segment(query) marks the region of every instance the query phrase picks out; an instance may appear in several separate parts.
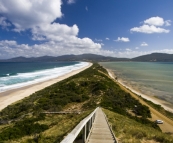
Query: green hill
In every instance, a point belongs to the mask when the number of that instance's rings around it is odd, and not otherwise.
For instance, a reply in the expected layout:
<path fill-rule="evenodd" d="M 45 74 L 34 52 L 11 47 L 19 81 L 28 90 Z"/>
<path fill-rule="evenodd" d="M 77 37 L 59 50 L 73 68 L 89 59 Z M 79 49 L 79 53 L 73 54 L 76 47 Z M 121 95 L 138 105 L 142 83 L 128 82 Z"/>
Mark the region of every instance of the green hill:
<path fill-rule="evenodd" d="M 152 54 L 140 56 L 132 59 L 130 60 L 134 61 L 149 62 L 173 62 L 173 54 L 159 53 L 152 53 Z"/>
<path fill-rule="evenodd" d="M 0 62 L 49 62 L 66 61 L 82 61 L 99 62 L 110 62 L 127 61 L 145 62 L 173 62 L 173 54 L 159 53 L 151 53 L 153 54 L 144 55 L 134 58 L 131 59 L 127 58 L 119 58 L 100 55 L 93 54 L 89 54 L 73 55 L 64 55 L 56 57 L 49 56 L 37 57 L 32 57 L 28 58 L 24 57 L 18 57 L 10 59 L 0 59 Z"/>
<path fill-rule="evenodd" d="M 14 104 L 7 107 L 0 112 L 0 142 L 12 143 L 16 143 L 20 142 L 25 143 L 45 143 L 60 142 L 63 138 L 69 132 L 85 117 L 94 110 L 98 106 L 105 108 L 105 112 L 108 116 L 109 120 L 112 124 L 116 137 L 125 142 L 139 142 L 143 140 L 149 141 L 151 140 L 168 143 L 173 141 L 173 137 L 169 135 L 162 133 L 160 129 L 156 124 L 146 119 L 151 117 L 150 111 L 148 107 L 141 104 L 128 93 L 124 91 L 115 83 L 107 76 L 107 71 L 98 64 L 93 64 L 93 66 L 78 74 L 55 84 L 35 93 L 28 97 Z M 80 110 L 81 114 L 68 114 L 64 115 L 60 114 L 42 114 L 46 111 L 69 111 L 71 112 Z M 131 115 L 128 111 L 133 110 L 136 104 L 135 112 L 136 116 Z"/>
<path fill-rule="evenodd" d="M 98 62 L 115 61 L 127 61 L 130 59 L 124 58 L 108 57 L 107 56 L 92 54 L 82 54 L 80 55 L 64 55 L 56 57 L 49 56 L 37 57 L 32 57 L 28 58 L 24 57 L 17 57 L 9 59 L 0 59 L 0 62 L 49 62 L 66 61 L 89 61 Z"/>

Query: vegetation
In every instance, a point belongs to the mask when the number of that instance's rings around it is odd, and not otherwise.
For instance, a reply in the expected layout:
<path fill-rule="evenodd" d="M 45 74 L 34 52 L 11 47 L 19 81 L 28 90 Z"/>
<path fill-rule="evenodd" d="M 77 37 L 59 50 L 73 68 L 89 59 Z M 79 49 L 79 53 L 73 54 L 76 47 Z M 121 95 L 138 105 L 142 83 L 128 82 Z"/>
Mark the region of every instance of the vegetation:
<path fill-rule="evenodd" d="M 154 103 L 148 100 L 141 97 L 146 103 L 161 113 L 169 118 L 173 120 L 173 113 L 170 112 L 166 110 L 160 105 Z"/>
<path fill-rule="evenodd" d="M 148 128 L 161 134 L 160 129 L 157 125 L 147 119 L 147 118 L 151 117 L 150 111 L 148 107 L 143 105 L 137 100 L 133 98 L 130 94 L 124 91 L 115 83 L 108 77 L 107 72 L 104 68 L 97 64 L 93 64 L 93 66 L 82 72 L 76 75 L 55 84 L 35 93 L 28 97 L 20 101 L 15 104 L 11 105 L 4 109 L 0 113 L 0 142 L 13 143 L 13 142 L 34 143 L 42 143 L 44 142 L 49 143 L 56 142 L 60 142 L 66 134 L 70 131 L 85 117 L 98 106 L 101 106 L 113 112 L 118 113 L 117 115 L 137 124 L 135 125 L 143 126 L 147 126 Z M 56 114 L 50 115 L 42 114 L 43 112 L 56 111 L 67 111 L 65 110 L 72 111 L 76 111 L 74 110 L 82 111 L 82 114 L 74 114 L 62 115 Z M 132 115 L 127 111 L 132 110 L 135 114 L 135 116 Z"/>
<path fill-rule="evenodd" d="M 0 62 L 44 62 L 42 61 L 46 62 L 67 61 L 85 61 L 100 62 L 104 62 L 115 61 L 113 62 L 122 61 L 135 61 L 140 62 L 138 61 L 145 62 L 173 62 L 173 54 L 159 53 L 152 53 L 152 54 L 140 56 L 135 58 L 130 59 L 126 58 L 120 58 L 110 57 L 106 57 L 101 55 L 91 54 L 73 55 L 65 55 L 57 57 L 46 56 L 40 57 L 29 58 L 23 57 L 17 57 L 10 59 L 0 60 Z"/>
<path fill-rule="evenodd" d="M 3 130 L 0 134 L 0 141 L 12 139 L 15 139 L 20 138 L 24 136 L 33 134 L 37 134 L 49 128 L 48 127 L 48 126 L 44 124 L 35 123 L 39 120 L 43 120 L 45 115 L 41 114 L 36 118 L 31 118 L 25 119 L 21 121 L 15 123 L 13 126 Z"/>
<path fill-rule="evenodd" d="M 150 54 L 141 56 L 131 59 L 132 61 L 136 61 L 149 62 L 172 62 L 173 60 L 173 55 L 172 54 L 160 53 L 154 53 Z"/>
<path fill-rule="evenodd" d="M 103 110 L 107 116 L 109 122 L 111 123 L 112 127 L 113 130 L 116 137 L 118 138 L 119 142 L 127 143 L 132 142 L 132 143 L 147 142 L 155 142 L 168 143 L 172 143 L 173 141 L 173 137 L 167 134 L 165 134 L 148 126 L 141 124 L 138 122 L 123 115 L 121 115 L 117 113 L 113 112 L 109 110 L 103 109 Z"/>

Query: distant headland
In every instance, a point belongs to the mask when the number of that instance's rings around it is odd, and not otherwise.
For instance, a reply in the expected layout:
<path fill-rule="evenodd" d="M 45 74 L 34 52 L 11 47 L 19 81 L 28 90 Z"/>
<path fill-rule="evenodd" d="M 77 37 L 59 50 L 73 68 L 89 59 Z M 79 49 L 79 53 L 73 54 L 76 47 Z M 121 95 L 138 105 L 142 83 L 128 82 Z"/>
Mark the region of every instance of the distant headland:
<path fill-rule="evenodd" d="M 9 59 L 0 59 L 0 62 L 49 62 L 66 61 L 81 61 L 98 62 L 110 62 L 127 61 L 145 62 L 173 62 L 173 54 L 159 53 L 151 53 L 153 54 L 143 55 L 138 57 L 132 58 L 121 58 L 106 56 L 93 54 L 89 54 L 73 55 L 64 55 L 56 57 L 51 56 L 33 57 L 28 57 L 30 58 L 24 57 L 17 57 Z"/>

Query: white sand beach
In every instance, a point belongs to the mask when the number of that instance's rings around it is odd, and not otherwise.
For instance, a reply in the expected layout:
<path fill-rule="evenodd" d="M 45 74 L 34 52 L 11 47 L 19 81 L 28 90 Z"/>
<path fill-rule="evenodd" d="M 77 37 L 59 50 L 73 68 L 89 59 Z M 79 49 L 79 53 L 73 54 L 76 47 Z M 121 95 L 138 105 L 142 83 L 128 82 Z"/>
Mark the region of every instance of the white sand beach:
<path fill-rule="evenodd" d="M 141 97 L 153 102 L 153 103 L 161 105 L 164 109 L 173 113 L 173 109 L 165 105 L 165 104 L 169 105 L 167 104 L 171 104 L 165 101 L 152 96 L 147 95 L 143 94 L 138 91 L 135 90 L 128 86 L 123 83 L 121 79 L 119 79 L 115 81 L 117 81 L 117 82 L 127 89 L 136 94 L 139 96 L 141 96 Z M 109 69 L 107 69 L 108 73 L 111 78 L 115 80 L 116 76 L 113 71 L 112 71 Z"/>
<path fill-rule="evenodd" d="M 11 90 L 0 93 L 0 110 L 4 109 L 4 108 L 13 103 L 26 97 L 27 97 L 32 94 L 35 93 L 35 92 L 45 88 L 46 87 L 47 87 L 53 84 L 65 79 L 78 73 L 90 67 L 91 65 L 92 67 L 92 63 L 89 63 L 86 67 L 76 70 L 73 71 L 69 73 L 62 76 L 42 82 L 38 83 L 23 87 L 16 89 Z"/>

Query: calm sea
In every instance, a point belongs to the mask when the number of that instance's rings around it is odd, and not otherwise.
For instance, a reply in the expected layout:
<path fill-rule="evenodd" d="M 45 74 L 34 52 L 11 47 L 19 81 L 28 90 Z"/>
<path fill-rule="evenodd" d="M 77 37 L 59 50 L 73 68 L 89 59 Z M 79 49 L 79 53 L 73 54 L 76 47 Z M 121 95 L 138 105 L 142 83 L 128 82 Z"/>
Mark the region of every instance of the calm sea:
<path fill-rule="evenodd" d="M 39 62 L 37 63 L 0 63 L 0 92 L 6 91 L 8 90 L 17 88 L 36 83 L 50 79 L 66 74 L 74 70 L 75 70 L 79 69 L 88 65 L 88 63 L 84 62 Z"/>
<path fill-rule="evenodd" d="M 171 62 L 157 62 L 153 63 L 149 62 L 107 62 L 103 63 L 102 61 L 101 65 L 108 69 L 112 69 L 112 70 L 118 78 L 119 79 L 121 79 L 124 84 L 143 94 L 159 97 L 160 99 L 165 100 L 171 103 L 173 103 L 173 63 Z"/>

